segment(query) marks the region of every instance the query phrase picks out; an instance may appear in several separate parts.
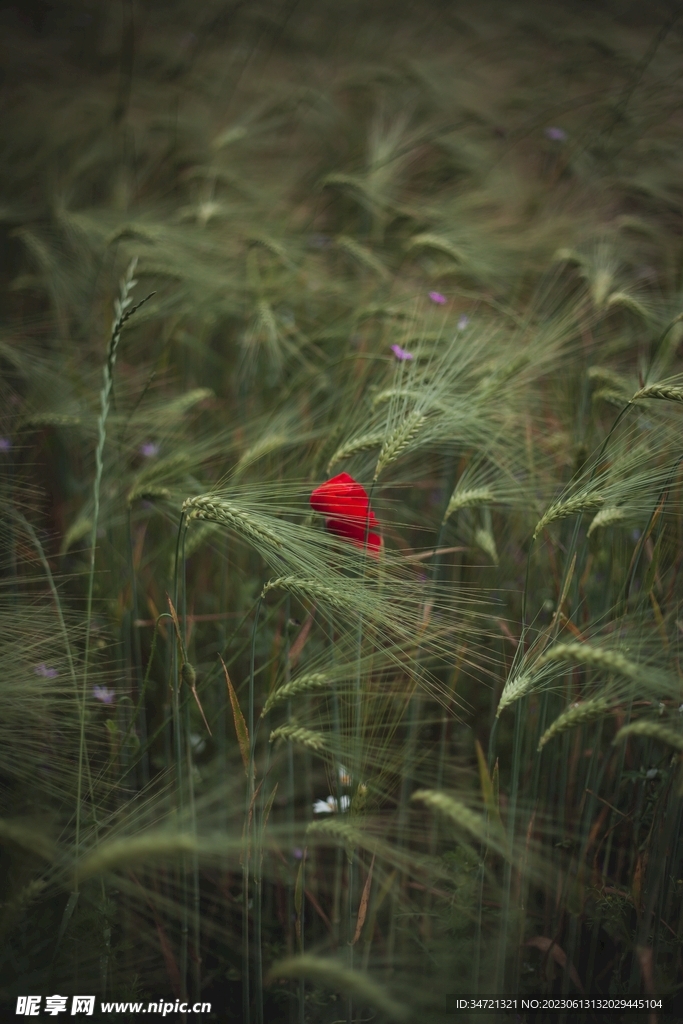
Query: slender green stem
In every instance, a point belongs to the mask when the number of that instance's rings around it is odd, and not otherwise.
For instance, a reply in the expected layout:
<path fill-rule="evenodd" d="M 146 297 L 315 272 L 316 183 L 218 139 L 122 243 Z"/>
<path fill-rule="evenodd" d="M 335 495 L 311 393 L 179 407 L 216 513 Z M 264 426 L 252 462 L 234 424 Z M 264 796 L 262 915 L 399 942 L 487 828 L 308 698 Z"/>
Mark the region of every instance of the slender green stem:
<path fill-rule="evenodd" d="M 171 638 L 171 661 L 173 704 L 173 727 L 176 773 L 176 789 L 178 821 L 184 825 L 185 801 L 185 782 L 183 768 L 183 724 L 181 718 L 179 658 L 179 648 L 182 643 L 182 636 L 176 638 L 175 631 L 171 630 L 168 634 Z M 189 916 L 187 882 L 187 862 L 184 856 L 181 863 L 181 881 L 182 899 L 181 922 L 180 973 L 181 999 L 185 1000 L 187 996 L 187 977 L 189 934 Z M 174 609 L 178 609 L 181 574 L 184 564 L 181 553 L 184 547 L 184 535 L 186 531 L 185 516 L 181 514 L 178 530 L 176 546 L 174 576 Z M 185 743 L 186 751 L 189 746 L 189 729 L 185 729 L 186 737 Z M 189 783 L 191 773 L 191 764 L 188 764 L 187 778 Z"/>
<path fill-rule="evenodd" d="M 140 742 L 140 776 L 141 788 L 145 789 L 149 782 L 149 756 L 147 748 L 147 722 L 144 699 L 141 689 L 142 661 L 139 629 L 136 625 L 139 615 L 137 584 L 134 561 L 134 551 L 132 527 L 132 511 L 129 507 L 128 514 L 128 551 L 130 574 L 132 622 L 131 623 L 131 644 L 133 655 L 136 697 L 138 702 L 132 721 L 137 728 Z"/>
<path fill-rule="evenodd" d="M 523 720 L 522 707 L 526 702 L 526 698 L 521 698 L 515 705 L 515 720 L 512 762 L 512 771 L 508 811 L 507 828 L 508 847 L 512 848 L 514 839 L 516 820 L 520 765 L 522 757 L 522 742 Z M 495 992 L 501 992 L 505 974 L 505 959 L 509 926 L 511 891 L 512 867 L 510 860 L 506 860 L 504 872 L 503 899 L 495 983 Z"/>
<path fill-rule="evenodd" d="M 255 785 L 255 760 L 256 740 L 254 724 L 254 703 L 255 659 L 256 639 L 261 606 L 263 599 L 262 593 L 258 599 L 255 611 L 252 632 L 249 681 L 247 726 L 249 738 L 249 754 L 247 788 L 247 797 L 245 813 L 245 846 L 243 863 L 243 1024 L 251 1024 L 250 942 L 249 916 L 250 904 L 250 854 L 252 838 L 250 818 L 253 808 Z"/>
<path fill-rule="evenodd" d="M 120 295 L 115 304 L 115 316 L 112 327 L 103 374 L 103 384 L 100 394 L 100 412 L 97 423 L 97 442 L 95 456 L 95 477 L 93 485 L 93 511 L 91 533 L 85 621 L 86 629 L 83 662 L 77 783 L 76 806 L 75 844 L 77 856 L 80 850 L 82 806 L 82 779 L 86 757 L 85 714 L 89 665 L 90 643 L 94 589 L 95 565 L 100 503 L 100 492 L 104 466 L 103 456 L 106 439 L 106 424 L 110 408 L 114 379 L 114 370 L 119 342 L 123 328 L 128 320 L 154 293 L 149 295 L 135 306 L 131 306 L 130 292 L 135 285 L 134 274 L 137 261 L 133 259 L 122 282 Z"/>
<path fill-rule="evenodd" d="M 334 744 L 335 750 L 335 768 L 337 803 L 337 807 L 341 809 L 342 803 L 341 764 L 342 746 L 340 707 L 336 684 L 333 680 L 331 687 Z M 333 895 L 333 912 L 332 916 L 333 934 L 335 942 L 339 942 L 340 908 L 342 885 L 343 861 L 343 850 L 339 845 L 336 850 Z M 328 621 L 330 656 L 331 663 L 334 664 L 334 621 L 331 616 Z"/>
<path fill-rule="evenodd" d="M 262 772 L 263 782 L 260 794 L 258 812 L 254 807 L 254 954 L 255 964 L 254 975 L 256 1024 L 264 1024 L 263 975 L 262 925 L 263 913 L 263 844 L 264 814 L 266 787 L 265 785 L 269 770 L 270 744 L 267 735 L 264 735 L 264 747 Z"/>

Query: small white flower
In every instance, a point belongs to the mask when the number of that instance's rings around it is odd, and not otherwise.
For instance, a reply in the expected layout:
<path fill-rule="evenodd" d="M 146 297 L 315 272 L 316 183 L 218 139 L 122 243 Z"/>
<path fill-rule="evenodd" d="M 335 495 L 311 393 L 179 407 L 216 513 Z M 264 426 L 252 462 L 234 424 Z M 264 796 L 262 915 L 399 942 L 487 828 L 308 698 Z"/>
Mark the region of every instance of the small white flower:
<path fill-rule="evenodd" d="M 658 769 L 652 768 L 646 771 L 646 779 L 651 780 L 655 779 L 658 775 Z"/>
<path fill-rule="evenodd" d="M 338 801 L 334 796 L 330 795 L 324 800 L 318 800 L 313 805 L 313 813 L 318 814 L 336 813 L 338 809 Z M 350 803 L 350 797 L 347 795 L 343 795 L 340 802 L 342 811 L 348 810 Z"/>
<path fill-rule="evenodd" d="M 319 800 L 314 803 L 313 807 L 313 811 L 315 814 L 330 813 L 336 812 L 337 809 L 336 804 L 336 800 L 333 796 L 329 796 L 324 800 Z"/>

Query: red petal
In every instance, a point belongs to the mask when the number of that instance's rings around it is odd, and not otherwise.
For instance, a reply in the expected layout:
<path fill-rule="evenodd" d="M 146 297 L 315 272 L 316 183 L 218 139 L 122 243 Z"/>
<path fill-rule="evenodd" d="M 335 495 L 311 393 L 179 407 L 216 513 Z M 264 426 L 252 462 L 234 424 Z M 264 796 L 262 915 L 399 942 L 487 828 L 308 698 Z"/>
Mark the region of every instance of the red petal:
<path fill-rule="evenodd" d="M 338 519 L 326 519 L 326 527 L 329 532 L 348 540 L 356 546 L 362 549 L 364 545 L 365 535 L 365 523 L 359 526 L 357 522 L 349 523 L 351 522 Z M 381 546 L 382 542 L 381 536 L 377 533 L 373 532 L 368 532 L 368 546 L 372 553 L 376 554 Z M 377 525 L 376 521 L 370 525 Z"/>
<path fill-rule="evenodd" d="M 326 526 L 329 532 L 348 540 L 362 549 L 367 535 L 367 542 L 372 554 L 376 555 L 382 543 L 381 536 L 375 531 L 379 524 L 374 512 L 370 509 L 368 495 L 364 488 L 347 473 L 341 473 L 315 489 L 311 495 L 310 502 L 315 511 L 322 513 L 326 519 Z"/>
<path fill-rule="evenodd" d="M 341 473 L 318 487 L 311 494 L 310 503 L 315 510 L 325 515 L 347 515 L 363 517 L 367 514 L 368 503 L 368 495 L 364 488 L 347 473 Z"/>

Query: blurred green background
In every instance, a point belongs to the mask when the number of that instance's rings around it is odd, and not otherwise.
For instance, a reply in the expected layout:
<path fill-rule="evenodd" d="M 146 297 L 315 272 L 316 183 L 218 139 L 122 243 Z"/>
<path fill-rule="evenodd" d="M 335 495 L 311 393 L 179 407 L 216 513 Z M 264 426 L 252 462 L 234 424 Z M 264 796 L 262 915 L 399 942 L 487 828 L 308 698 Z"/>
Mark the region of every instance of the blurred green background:
<path fill-rule="evenodd" d="M 103 1010 L 102 1001 L 211 1001 L 206 1020 L 311 1022 L 448 1021 L 448 995 L 533 992 L 563 997 L 673 998 L 683 982 L 680 663 L 681 451 L 683 4 L 667 3 L 342 2 L 29 2 L 0 5 L 0 644 L 0 995 L 13 1015 L 18 995 L 96 992 L 101 1019 L 136 1019 L 141 1010 Z M 343 538 L 308 503 L 312 490 L 344 471 L 363 487 L 383 540 L 377 560 Z M 571 1008 L 562 1020 L 592 1020 Z"/>

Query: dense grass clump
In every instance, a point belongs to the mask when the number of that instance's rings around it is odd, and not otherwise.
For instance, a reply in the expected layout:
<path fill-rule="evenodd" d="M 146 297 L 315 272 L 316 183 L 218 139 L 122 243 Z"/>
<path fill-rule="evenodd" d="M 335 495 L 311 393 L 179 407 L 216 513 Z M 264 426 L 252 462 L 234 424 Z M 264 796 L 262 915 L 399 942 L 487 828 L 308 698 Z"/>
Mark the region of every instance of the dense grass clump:
<path fill-rule="evenodd" d="M 683 267 L 681 215 L 683 12 L 671 4 L 383 4 L 175 2 L 119 5 L 63 0 L 4 7 L 0 216 L 0 996 L 12 1015 L 19 995 L 95 993 L 100 1019 L 138 1019 L 140 1010 L 103 1011 L 102 1002 L 211 1002 L 205 1019 L 251 1023 L 447 1022 L 449 995 L 536 995 L 675 999 L 683 986 L 683 694 L 680 659 L 683 541 Z M 572 1009 L 563 1020 L 593 1020 Z"/>

